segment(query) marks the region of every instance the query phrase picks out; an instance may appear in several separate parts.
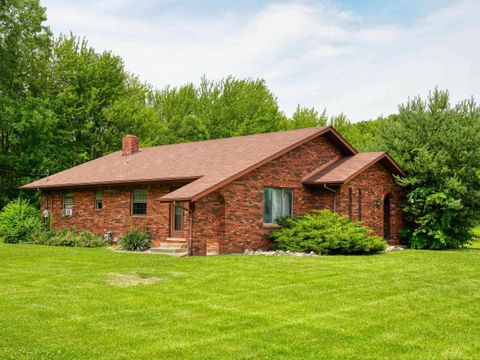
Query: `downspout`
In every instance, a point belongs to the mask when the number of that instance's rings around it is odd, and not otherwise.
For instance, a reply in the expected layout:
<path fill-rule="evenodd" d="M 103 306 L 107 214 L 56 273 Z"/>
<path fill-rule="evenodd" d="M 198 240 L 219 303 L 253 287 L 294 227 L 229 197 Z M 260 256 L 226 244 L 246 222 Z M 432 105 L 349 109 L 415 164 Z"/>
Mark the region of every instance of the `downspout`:
<path fill-rule="evenodd" d="M 325 184 L 323 184 L 325 189 L 330 191 L 334 194 L 334 198 L 333 211 L 336 212 L 336 200 L 337 194 L 336 190 L 333 189 L 329 187 Z"/>
<path fill-rule="evenodd" d="M 193 219 L 194 211 L 193 211 L 190 209 L 188 209 L 189 213 L 189 238 L 188 243 L 189 241 L 188 248 L 188 252 L 189 256 L 193 256 L 193 247 L 192 249 L 193 243 Z M 188 203 L 191 205 L 194 203 L 190 202 Z"/>

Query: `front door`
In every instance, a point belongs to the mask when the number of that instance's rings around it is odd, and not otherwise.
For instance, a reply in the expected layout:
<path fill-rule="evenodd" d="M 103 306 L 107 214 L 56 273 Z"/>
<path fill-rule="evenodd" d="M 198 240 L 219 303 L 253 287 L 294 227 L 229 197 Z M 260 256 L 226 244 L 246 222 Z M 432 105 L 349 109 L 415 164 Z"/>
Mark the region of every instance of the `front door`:
<path fill-rule="evenodd" d="M 175 202 L 170 204 L 170 237 L 175 238 L 184 238 L 184 202 Z"/>

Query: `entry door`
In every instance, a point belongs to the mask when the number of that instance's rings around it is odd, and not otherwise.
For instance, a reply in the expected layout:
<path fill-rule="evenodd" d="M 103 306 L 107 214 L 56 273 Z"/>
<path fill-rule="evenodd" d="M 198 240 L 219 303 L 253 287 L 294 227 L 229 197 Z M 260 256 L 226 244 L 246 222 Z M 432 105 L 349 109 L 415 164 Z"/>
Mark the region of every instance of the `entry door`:
<path fill-rule="evenodd" d="M 174 238 L 184 238 L 184 202 L 175 202 L 170 205 L 170 236 Z"/>

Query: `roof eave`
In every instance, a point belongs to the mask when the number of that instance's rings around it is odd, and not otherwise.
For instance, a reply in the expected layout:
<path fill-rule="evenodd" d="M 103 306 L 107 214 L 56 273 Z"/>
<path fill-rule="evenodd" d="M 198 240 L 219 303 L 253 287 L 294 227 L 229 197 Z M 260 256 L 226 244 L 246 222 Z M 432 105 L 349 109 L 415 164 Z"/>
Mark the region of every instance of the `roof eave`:
<path fill-rule="evenodd" d="M 109 185 L 126 185 L 156 183 L 168 182 L 187 181 L 193 181 L 198 179 L 202 176 L 196 176 L 194 177 L 171 177 L 167 178 L 147 179 L 143 179 L 120 181 L 104 181 L 100 182 L 78 183 L 55 184 L 51 185 L 33 185 L 34 183 L 24 185 L 18 188 L 24 190 L 34 190 L 49 189 L 80 188 L 84 188 L 100 186 Z"/>
<path fill-rule="evenodd" d="M 178 202 L 191 202 L 193 198 L 189 197 L 161 197 L 160 200 L 161 203 Z"/>
<path fill-rule="evenodd" d="M 302 184 L 306 186 L 310 186 L 327 185 L 341 185 L 345 183 L 345 181 L 315 181 L 313 182 L 303 182 Z"/>

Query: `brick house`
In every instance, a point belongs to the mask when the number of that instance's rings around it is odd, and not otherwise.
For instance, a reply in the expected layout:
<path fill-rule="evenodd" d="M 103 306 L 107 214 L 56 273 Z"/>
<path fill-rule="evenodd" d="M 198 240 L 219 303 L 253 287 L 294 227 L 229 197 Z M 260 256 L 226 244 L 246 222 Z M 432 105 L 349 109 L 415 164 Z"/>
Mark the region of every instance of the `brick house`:
<path fill-rule="evenodd" d="M 128 135 L 123 138 L 121 150 L 23 186 L 22 189 L 38 189 L 42 196 L 42 210 L 47 209 L 55 228 L 74 226 L 103 234 L 108 231 L 114 238 L 133 228 L 147 228 L 152 237 L 154 246 L 163 249 L 183 249 L 193 255 L 218 254 L 241 252 L 247 249 L 262 249 L 270 247 L 264 235 L 274 227 L 276 217 L 286 215 L 299 215 L 315 209 L 327 208 L 356 220 L 360 220 L 376 234 L 385 238 L 391 243 L 398 243 L 402 219 L 401 203 L 402 191 L 394 181 L 393 174 L 403 176 L 403 171 L 386 152 L 359 153 L 331 127 L 323 127 L 235 137 L 224 139 L 142 148 L 136 136 Z"/>

